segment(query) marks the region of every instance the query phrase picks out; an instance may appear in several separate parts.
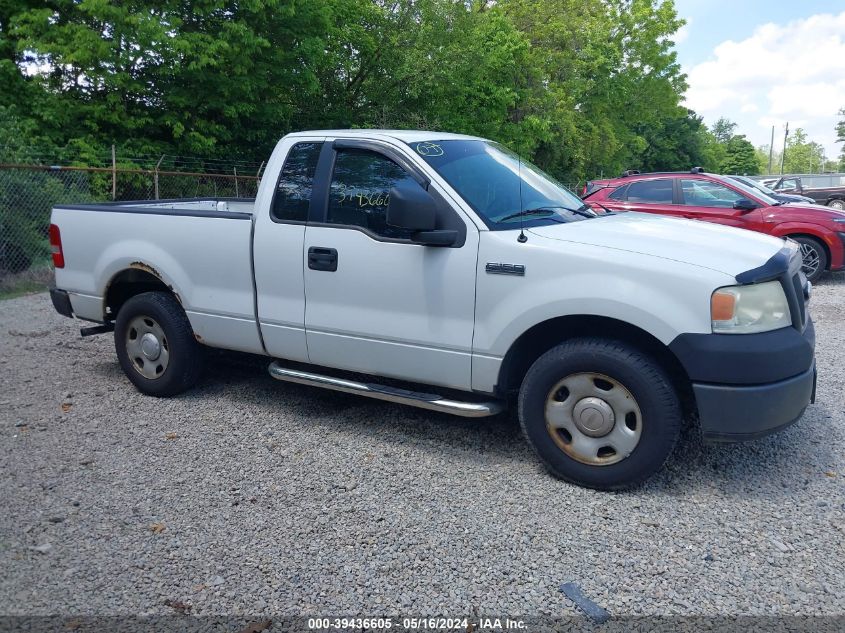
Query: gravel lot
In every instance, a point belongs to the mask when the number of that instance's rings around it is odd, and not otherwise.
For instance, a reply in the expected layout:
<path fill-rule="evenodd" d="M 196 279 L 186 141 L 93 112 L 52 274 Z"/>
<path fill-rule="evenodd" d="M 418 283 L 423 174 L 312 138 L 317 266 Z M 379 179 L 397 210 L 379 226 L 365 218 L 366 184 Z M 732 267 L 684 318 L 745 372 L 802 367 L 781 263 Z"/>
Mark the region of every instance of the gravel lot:
<path fill-rule="evenodd" d="M 0 499 L 0 614 L 171 614 L 174 604 L 190 605 L 192 614 L 449 615 L 468 614 L 565 616 L 578 613 L 557 587 L 570 580 L 614 615 L 845 614 L 845 364 L 845 274 L 818 283 L 810 307 L 817 326 L 818 394 L 802 421 L 779 435 L 744 445 L 705 448 L 690 430 L 666 469 L 642 488 L 620 495 L 588 491 L 553 479 L 538 465 L 511 418 L 468 420 L 275 381 L 266 374 L 264 359 L 217 353 L 200 388 L 182 397 L 164 401 L 142 396 L 122 377 L 110 335 L 80 339 L 78 323 L 55 314 L 45 293 L 0 302 Z"/>

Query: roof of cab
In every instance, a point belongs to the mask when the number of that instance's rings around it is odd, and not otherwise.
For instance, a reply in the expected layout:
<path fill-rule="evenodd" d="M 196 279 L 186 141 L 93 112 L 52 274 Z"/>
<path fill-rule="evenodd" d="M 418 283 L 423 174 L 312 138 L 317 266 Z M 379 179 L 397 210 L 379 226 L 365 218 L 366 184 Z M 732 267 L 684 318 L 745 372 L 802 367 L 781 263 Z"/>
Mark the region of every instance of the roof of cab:
<path fill-rule="evenodd" d="M 351 138 L 359 137 L 368 138 L 375 136 L 388 136 L 406 143 L 426 141 L 461 140 L 486 140 L 479 137 L 445 132 L 414 130 L 365 129 L 364 129 L 336 129 L 332 130 L 311 130 L 292 133 L 288 136 L 312 136 L 317 135 L 321 136 Z"/>

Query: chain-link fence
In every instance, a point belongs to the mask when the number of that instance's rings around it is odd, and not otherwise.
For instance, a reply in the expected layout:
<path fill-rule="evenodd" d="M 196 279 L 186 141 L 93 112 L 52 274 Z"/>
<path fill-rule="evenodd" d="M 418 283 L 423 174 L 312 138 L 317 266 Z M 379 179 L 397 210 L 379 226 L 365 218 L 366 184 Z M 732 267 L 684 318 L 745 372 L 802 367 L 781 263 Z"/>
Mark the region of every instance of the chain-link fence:
<path fill-rule="evenodd" d="M 57 167 L 6 163 L 0 165 L 0 295 L 43 288 L 52 275 L 48 231 L 51 209 L 55 204 L 121 200 L 214 197 L 255 197 L 259 180 L 259 173 L 239 174 L 234 169 L 232 174 L 165 171 L 138 169 L 75 167 Z"/>

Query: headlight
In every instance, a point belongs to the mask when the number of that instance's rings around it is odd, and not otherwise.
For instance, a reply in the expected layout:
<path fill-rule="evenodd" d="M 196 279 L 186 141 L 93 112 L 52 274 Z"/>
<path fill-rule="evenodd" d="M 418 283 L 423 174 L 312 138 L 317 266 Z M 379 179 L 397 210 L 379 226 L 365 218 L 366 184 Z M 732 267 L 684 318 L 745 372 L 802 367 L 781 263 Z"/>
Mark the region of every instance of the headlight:
<path fill-rule="evenodd" d="M 711 309 L 712 329 L 714 333 L 742 334 L 764 332 L 790 326 L 792 322 L 787 300 L 780 282 L 770 281 L 763 283 L 749 285 L 724 287 L 716 290 L 711 297 Z"/>

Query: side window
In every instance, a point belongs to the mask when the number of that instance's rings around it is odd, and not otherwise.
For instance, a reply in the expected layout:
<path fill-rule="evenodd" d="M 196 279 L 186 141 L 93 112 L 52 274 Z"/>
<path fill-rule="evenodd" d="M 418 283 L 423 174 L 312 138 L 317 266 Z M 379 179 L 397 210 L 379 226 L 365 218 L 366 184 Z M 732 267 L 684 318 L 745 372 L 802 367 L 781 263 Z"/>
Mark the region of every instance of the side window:
<path fill-rule="evenodd" d="M 322 143 L 298 143 L 290 149 L 281 172 L 279 181 L 273 202 L 271 214 L 273 218 L 286 221 L 299 221 L 303 222 L 307 220 L 313 182 Z"/>
<path fill-rule="evenodd" d="M 404 180 L 412 180 L 410 176 L 394 162 L 382 155 L 368 150 L 349 149 L 339 151 L 336 157 L 330 189 L 327 222 L 334 224 L 360 226 L 379 236 L 395 239 L 410 239 L 410 231 L 390 226 L 385 222 L 390 189 Z"/>
<path fill-rule="evenodd" d="M 613 200 L 620 201 L 625 201 L 628 187 L 624 186 L 618 188 L 609 194 L 608 198 Z"/>
<path fill-rule="evenodd" d="M 673 204 L 673 187 L 672 180 L 668 179 L 657 179 L 655 180 L 645 180 L 631 183 L 628 187 L 627 194 L 627 200 L 630 202 L 637 202 L 661 204 Z"/>
<path fill-rule="evenodd" d="M 731 208 L 734 202 L 745 197 L 726 186 L 710 181 L 705 180 L 681 179 L 681 187 L 683 192 L 684 204 L 688 206 L 692 206 L 726 208 Z"/>
<path fill-rule="evenodd" d="M 797 179 L 784 179 L 778 187 L 778 190 L 798 189 L 798 183 Z"/>

